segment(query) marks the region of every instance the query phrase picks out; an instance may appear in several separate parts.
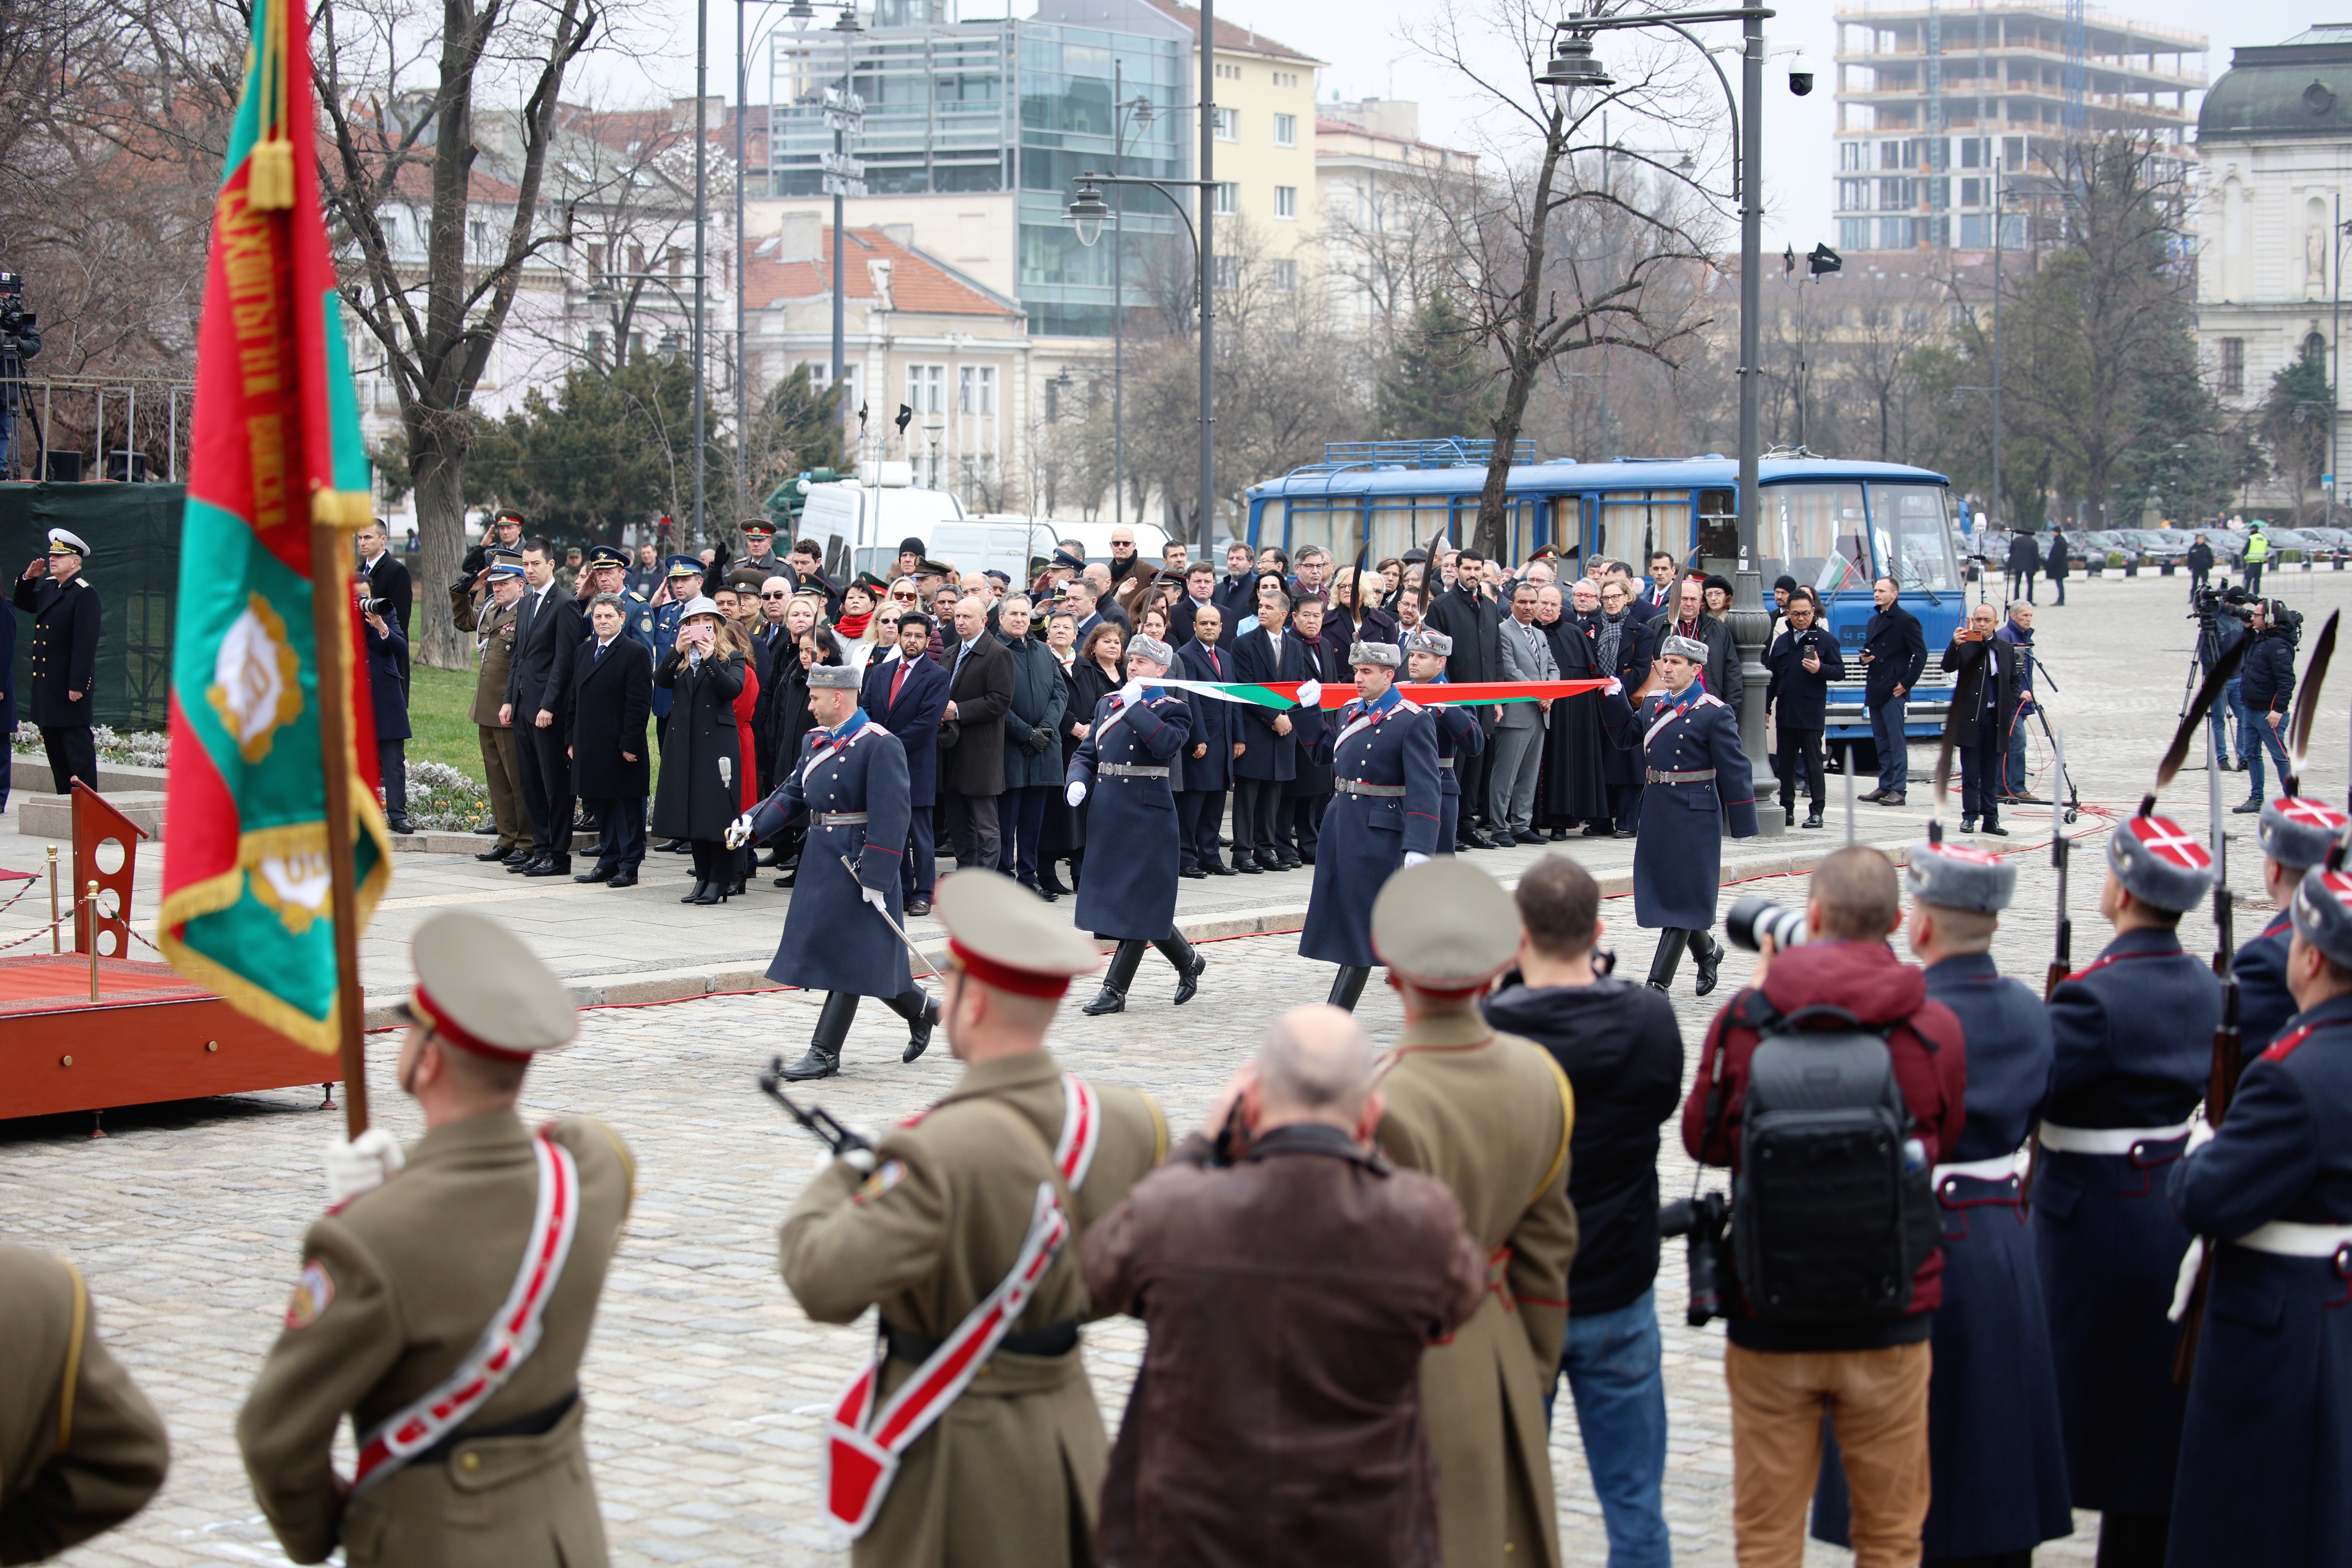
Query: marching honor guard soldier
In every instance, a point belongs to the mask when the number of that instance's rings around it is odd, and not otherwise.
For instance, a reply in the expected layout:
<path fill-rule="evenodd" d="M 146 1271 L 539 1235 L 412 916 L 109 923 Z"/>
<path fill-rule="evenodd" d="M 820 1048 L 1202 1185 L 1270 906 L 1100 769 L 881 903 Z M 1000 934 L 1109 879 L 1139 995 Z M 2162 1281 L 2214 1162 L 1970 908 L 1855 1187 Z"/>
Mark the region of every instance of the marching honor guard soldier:
<path fill-rule="evenodd" d="M 1441 795 L 1440 825 L 1434 854 L 1451 858 L 1456 851 L 1461 792 L 1457 766 L 1461 761 L 1480 755 L 1485 746 L 1485 731 L 1475 710 L 1460 704 L 1432 704 L 1429 708 L 1434 721 Z M 1405 634 L 1401 644 L 1411 684 L 1442 685 L 1449 682 L 1446 668 L 1453 649 L 1453 638 L 1444 634 L 1417 628 Z"/>
<path fill-rule="evenodd" d="M 1066 799 L 1073 809 L 1090 797 L 1087 837 L 1103 852 L 1090 855 L 1075 911 L 1076 928 L 1118 942 L 1098 995 L 1080 1010 L 1090 1016 L 1122 1012 L 1147 944 L 1156 945 L 1175 969 L 1179 979 L 1171 1005 L 1181 1005 L 1193 997 L 1207 963 L 1177 928 L 1174 918 L 1179 879 L 1180 832 L 1170 781 L 1171 763 L 1191 741 L 1192 711 L 1177 694 L 1150 683 L 1167 674 L 1175 656 L 1165 643 L 1139 633 L 1128 644 L 1129 683 L 1097 701 L 1087 735 L 1074 754 L 1067 773 Z"/>
<path fill-rule="evenodd" d="M 1697 963 L 1696 994 L 1703 996 L 1714 990 L 1725 949 L 1710 937 L 1720 883 L 1721 847 L 1727 817 L 1731 837 L 1744 839 L 1759 833 L 1750 769 L 1740 742 L 1735 712 L 1695 679 L 1706 667 L 1709 649 L 1696 639 L 1669 636 L 1660 644 L 1654 665 L 1664 687 L 1635 710 L 1624 697 L 1622 682 L 1612 680 L 1603 692 L 1602 718 L 1620 748 L 1638 748 L 1643 755 L 1644 777 L 1633 869 L 1637 925 L 1662 929 L 1647 983 L 1659 990 L 1669 989 L 1685 945 Z"/>
<path fill-rule="evenodd" d="M 1371 929 L 1375 902 L 1394 872 L 1427 861 L 1437 850 L 1443 798 L 1437 759 L 1436 722 L 1430 711 L 1408 700 L 1393 683 L 1402 656 L 1393 644 L 1355 642 L 1349 652 L 1360 696 L 1339 710 L 1333 752 L 1334 788 L 1298 949 L 1301 956 L 1339 965 L 1328 1002 L 1352 1012 L 1378 958 Z"/>
<path fill-rule="evenodd" d="M 2307 872 L 2291 904 L 2292 934 L 2283 975 L 2299 1008 L 2287 1029 L 2246 1067 L 2221 1128 L 2168 1174 L 2169 1201 L 2184 1227 L 2220 1238 L 2190 1381 L 2167 1563 L 2172 1568 L 2266 1563 L 2341 1563 L 2352 1558 L 2352 1313 L 2344 1308 L 2352 1266 L 2352 877 L 2322 868 Z"/>
<path fill-rule="evenodd" d="M 1906 941 L 1923 964 L 1927 998 L 1948 1006 L 1961 1026 L 1966 1064 L 1963 1128 L 1930 1172 L 1942 1225 L 1941 1301 L 1933 1314 L 1927 1419 L 1930 1488 L 1923 1533 L 1925 1563 L 2023 1563 L 2041 1542 L 2071 1534 L 2073 1523 L 2050 1336 L 2032 1231 L 2024 1226 L 2018 1156 L 2044 1105 L 2054 1055 L 2047 1012 L 2031 989 L 2000 973 L 1989 948 L 2016 887 L 2016 863 L 1988 852 L 1932 838 L 1914 844 L 1904 873 L 1913 900 Z M 1814 1533 L 1839 1545 L 1850 1545 L 1843 1470 L 1836 1457 L 1824 1454 Z"/>
<path fill-rule="evenodd" d="M 1568 1079 L 1549 1052 L 1526 1038 L 1493 1030 L 1477 1005 L 1490 984 L 1516 961 L 1522 930 L 1512 898 L 1482 870 L 1453 858 L 1399 870 L 1381 889 L 1369 921 L 1370 941 L 1401 999 L 1405 1024 L 1378 1080 L 1387 1106 L 1375 1135 L 1380 1150 L 1398 1165 L 1436 1176 L 1454 1192 L 1470 1233 L 1487 1256 L 1487 1293 L 1472 1318 L 1423 1356 L 1421 1385 L 1432 1450 L 1437 1461 L 1442 1560 L 1450 1568 L 1520 1563 L 1557 1568 L 1559 1555 L 1545 1405 L 1567 1327 L 1567 1280 L 1578 1241 L 1577 1216 L 1566 1191 L 1574 1102 Z"/>
<path fill-rule="evenodd" d="M 381 1126 L 329 1147 L 330 1210 L 310 1226 L 283 1327 L 238 1415 L 237 1437 L 257 1499 L 288 1555 L 297 1563 L 322 1563 L 340 1543 L 348 1563 L 489 1568 L 603 1564 L 607 1553 L 585 1450 L 578 1374 L 598 1300 L 634 1196 L 634 1163 L 618 1135 L 582 1117 L 527 1129 L 514 1110 L 530 1062 L 576 1037 L 577 1014 L 562 985 L 513 933 L 480 913 L 454 909 L 420 926 L 396 1080 L 422 1109 L 427 1132 L 405 1152 Z M 358 1473 L 346 1481 L 330 1462 L 336 1428 L 347 1412 L 352 1419 Z"/>
<path fill-rule="evenodd" d="M 169 1443 L 162 1419 L 98 1334 L 95 1312 L 80 1273 L 65 1258 L 0 1244 L 0 1339 L 9 1349 L 0 1366 L 0 1563 L 43 1561 L 126 1521 L 146 1505 L 165 1479 Z"/>
<path fill-rule="evenodd" d="M 814 721 L 789 773 L 768 798 L 731 825 L 725 840 L 731 849 L 772 835 L 806 815 L 802 862 L 780 944 L 766 974 L 781 984 L 827 993 L 814 1036 L 803 1058 L 782 1073 L 794 1082 L 837 1073 L 844 1044 L 863 995 L 878 996 L 910 1026 L 902 1060 L 911 1062 L 926 1050 L 939 1011 L 911 977 L 900 906 L 901 869 L 909 809 L 906 755 L 899 739 L 869 719 L 858 702 L 859 670 L 818 663 L 807 670 L 810 713 Z"/>
<path fill-rule="evenodd" d="M 2264 885 L 2278 911 L 2263 931 L 2242 945 L 2232 960 L 2240 992 L 2240 1026 L 2244 1058 L 2252 1061 L 2282 1032 L 2298 1006 L 2286 984 L 2286 966 L 2292 934 L 2291 911 L 2299 888 L 2309 870 L 2325 863 L 2329 850 L 2347 827 L 2347 815 L 2315 800 L 2282 795 L 2263 804 L 2258 822 Z"/>
<path fill-rule="evenodd" d="M 97 762 L 93 734 L 95 664 L 101 626 L 100 598 L 81 572 L 88 547 L 78 536 L 59 527 L 48 530 L 47 555 L 29 563 L 14 590 L 13 603 L 35 620 L 30 653 L 30 715 L 40 731 L 55 793 L 69 795 L 74 778 L 97 788 Z"/>
<path fill-rule="evenodd" d="M 806 1182 L 780 1232 L 783 1280 L 811 1319 L 842 1324 L 878 1308 L 877 1358 L 845 1389 L 826 1426 L 823 1493 L 830 1518 L 855 1535 L 852 1563 L 866 1568 L 1078 1568 L 1090 1563 L 1108 1444 L 1078 1350 L 1079 1324 L 1095 1314 L 1079 1272 L 1078 1240 L 1167 1152 L 1166 1122 L 1150 1098 L 1131 1089 L 1096 1087 L 1066 1072 L 1045 1047 L 1045 1034 L 1070 981 L 1099 965 L 1093 944 L 1010 878 L 970 868 L 939 883 L 937 910 L 950 934 L 942 1028 L 965 1073 L 943 1100 L 893 1129 L 873 1148 L 833 1162 Z"/>
<path fill-rule="evenodd" d="M 2189 1236 L 2165 1203 L 2166 1166 L 2179 1159 L 2208 1084 L 2221 987 L 2203 960 L 2183 952 L 2176 930 L 2182 914 L 2207 896 L 2214 872 L 2205 847 L 2171 819 L 2152 814 L 2130 816 L 2109 837 L 2100 910 L 2117 932 L 2097 960 L 2057 986 L 2048 1005 L 2056 1058 L 2033 1180 L 2031 1212 L 2052 1339 L 2074 1507 L 2103 1511 L 2099 1560 L 2112 1568 L 2162 1563 L 2186 1398 L 2171 1376 L 2179 1336 L 2167 1316 Z"/>

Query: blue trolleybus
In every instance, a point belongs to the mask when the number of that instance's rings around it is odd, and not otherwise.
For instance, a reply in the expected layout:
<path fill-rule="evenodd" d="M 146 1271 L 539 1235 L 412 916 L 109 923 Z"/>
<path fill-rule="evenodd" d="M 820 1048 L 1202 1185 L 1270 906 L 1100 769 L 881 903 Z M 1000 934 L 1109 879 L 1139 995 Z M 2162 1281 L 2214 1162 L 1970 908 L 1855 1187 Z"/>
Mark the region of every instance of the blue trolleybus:
<path fill-rule="evenodd" d="M 1901 585 L 1901 603 L 1922 622 L 1930 659 L 1906 712 L 1912 737 L 1940 734 L 1951 681 L 1935 666 L 1966 614 L 1948 479 L 1937 472 L 1895 464 L 1770 456 L 1760 464 L 1759 570 L 1766 588 L 1784 573 L 1818 589 L 1842 647 L 1858 653 L 1872 613 L 1874 579 L 1891 574 Z M 1334 444 L 1326 459 L 1248 489 L 1247 539 L 1254 547 L 1322 545 L 1344 564 L 1364 549 L 1372 562 L 1400 554 L 1442 533 L 1457 546 L 1475 531 L 1490 443 L 1449 440 Z M 1515 562 L 1548 542 L 1562 552 L 1630 560 L 1639 575 L 1655 548 L 1689 559 L 1705 530 L 1722 530 L 1736 522 L 1737 462 L 1717 453 L 1684 459 L 1534 460 L 1531 443 L 1524 443 L 1509 472 L 1505 552 Z M 1849 658 L 1851 679 L 1832 688 L 1827 715 L 1831 738 L 1868 740 L 1860 666 Z"/>

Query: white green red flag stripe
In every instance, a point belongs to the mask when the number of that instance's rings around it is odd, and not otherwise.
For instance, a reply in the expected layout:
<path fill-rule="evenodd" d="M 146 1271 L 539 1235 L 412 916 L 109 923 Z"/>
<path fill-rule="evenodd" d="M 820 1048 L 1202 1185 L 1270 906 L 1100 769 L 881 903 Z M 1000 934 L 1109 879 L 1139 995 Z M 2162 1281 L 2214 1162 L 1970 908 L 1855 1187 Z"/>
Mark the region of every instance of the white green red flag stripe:
<path fill-rule="evenodd" d="M 171 741 L 161 945 L 174 967 L 248 1014 L 310 1048 L 332 1053 L 338 1043 L 328 834 L 346 834 L 355 847 L 359 923 L 363 927 L 389 877 L 389 841 L 374 799 L 375 750 L 359 619 L 350 605 L 342 689 L 321 691 L 311 604 L 311 524 L 354 528 L 369 520 L 371 483 L 319 196 L 310 68 L 302 0 L 254 0 L 247 76 L 215 207 L 199 342 L 170 708 Z M 352 820 L 327 822 L 320 722 L 322 700 L 345 711 Z"/>
<path fill-rule="evenodd" d="M 1359 695 L 1353 684 L 1307 682 L 1240 683 L 1165 679 L 1148 681 L 1143 684 L 1189 692 L 1218 700 L 1277 709 L 1311 706 L 1337 710 Z M 1601 689 L 1607 683 L 1603 679 L 1542 682 L 1400 683 L 1398 689 L 1417 705 L 1483 705 L 1565 698 Z"/>

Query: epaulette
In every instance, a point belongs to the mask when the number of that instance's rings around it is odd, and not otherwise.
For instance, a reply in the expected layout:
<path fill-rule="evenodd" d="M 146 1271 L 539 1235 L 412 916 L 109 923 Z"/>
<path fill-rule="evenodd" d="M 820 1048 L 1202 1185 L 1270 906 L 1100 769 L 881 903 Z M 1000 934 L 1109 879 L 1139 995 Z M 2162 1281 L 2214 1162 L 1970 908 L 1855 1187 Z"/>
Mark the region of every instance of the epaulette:
<path fill-rule="evenodd" d="M 1728 707 L 1721 700 L 1711 693 L 1703 692 L 1693 705 L 1697 706 L 1711 705 L 1720 707 Z"/>
<path fill-rule="evenodd" d="M 1418 704 L 1408 699 L 1400 696 L 1394 710 L 1412 712 L 1423 711 L 1423 705 Z"/>

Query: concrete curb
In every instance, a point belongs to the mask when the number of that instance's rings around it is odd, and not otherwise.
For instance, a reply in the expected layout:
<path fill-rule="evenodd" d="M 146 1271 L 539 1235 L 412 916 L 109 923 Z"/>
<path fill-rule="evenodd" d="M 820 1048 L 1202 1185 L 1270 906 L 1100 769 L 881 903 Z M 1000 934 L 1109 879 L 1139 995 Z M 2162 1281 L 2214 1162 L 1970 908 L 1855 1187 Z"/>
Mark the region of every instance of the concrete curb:
<path fill-rule="evenodd" d="M 693 967 L 573 978 L 563 982 L 577 1005 L 583 1007 L 637 1005 L 694 999 L 719 994 L 787 990 L 766 977 L 764 966 L 721 968 Z M 1186 939 L 1196 942 L 1299 931 L 1307 911 L 1303 899 L 1255 909 L 1228 910 L 1179 922 Z M 1844 844 L 1841 837 L 1799 847 L 1726 858 L 1721 867 L 1721 883 L 1726 886 L 1757 878 L 1806 873 Z M 373 1031 L 402 1026 L 393 1009 L 401 999 L 369 997 L 365 1026 Z M 943 931 L 910 931 L 917 948 L 932 961 L 934 974 L 944 955 L 947 939 Z M 1633 877 L 1629 869 L 1600 878 L 1603 899 L 1631 895 Z M 1910 843 L 1874 845 L 1899 865 L 1906 862 Z M 1516 875 L 1496 879 L 1507 890 L 1517 886 Z"/>

